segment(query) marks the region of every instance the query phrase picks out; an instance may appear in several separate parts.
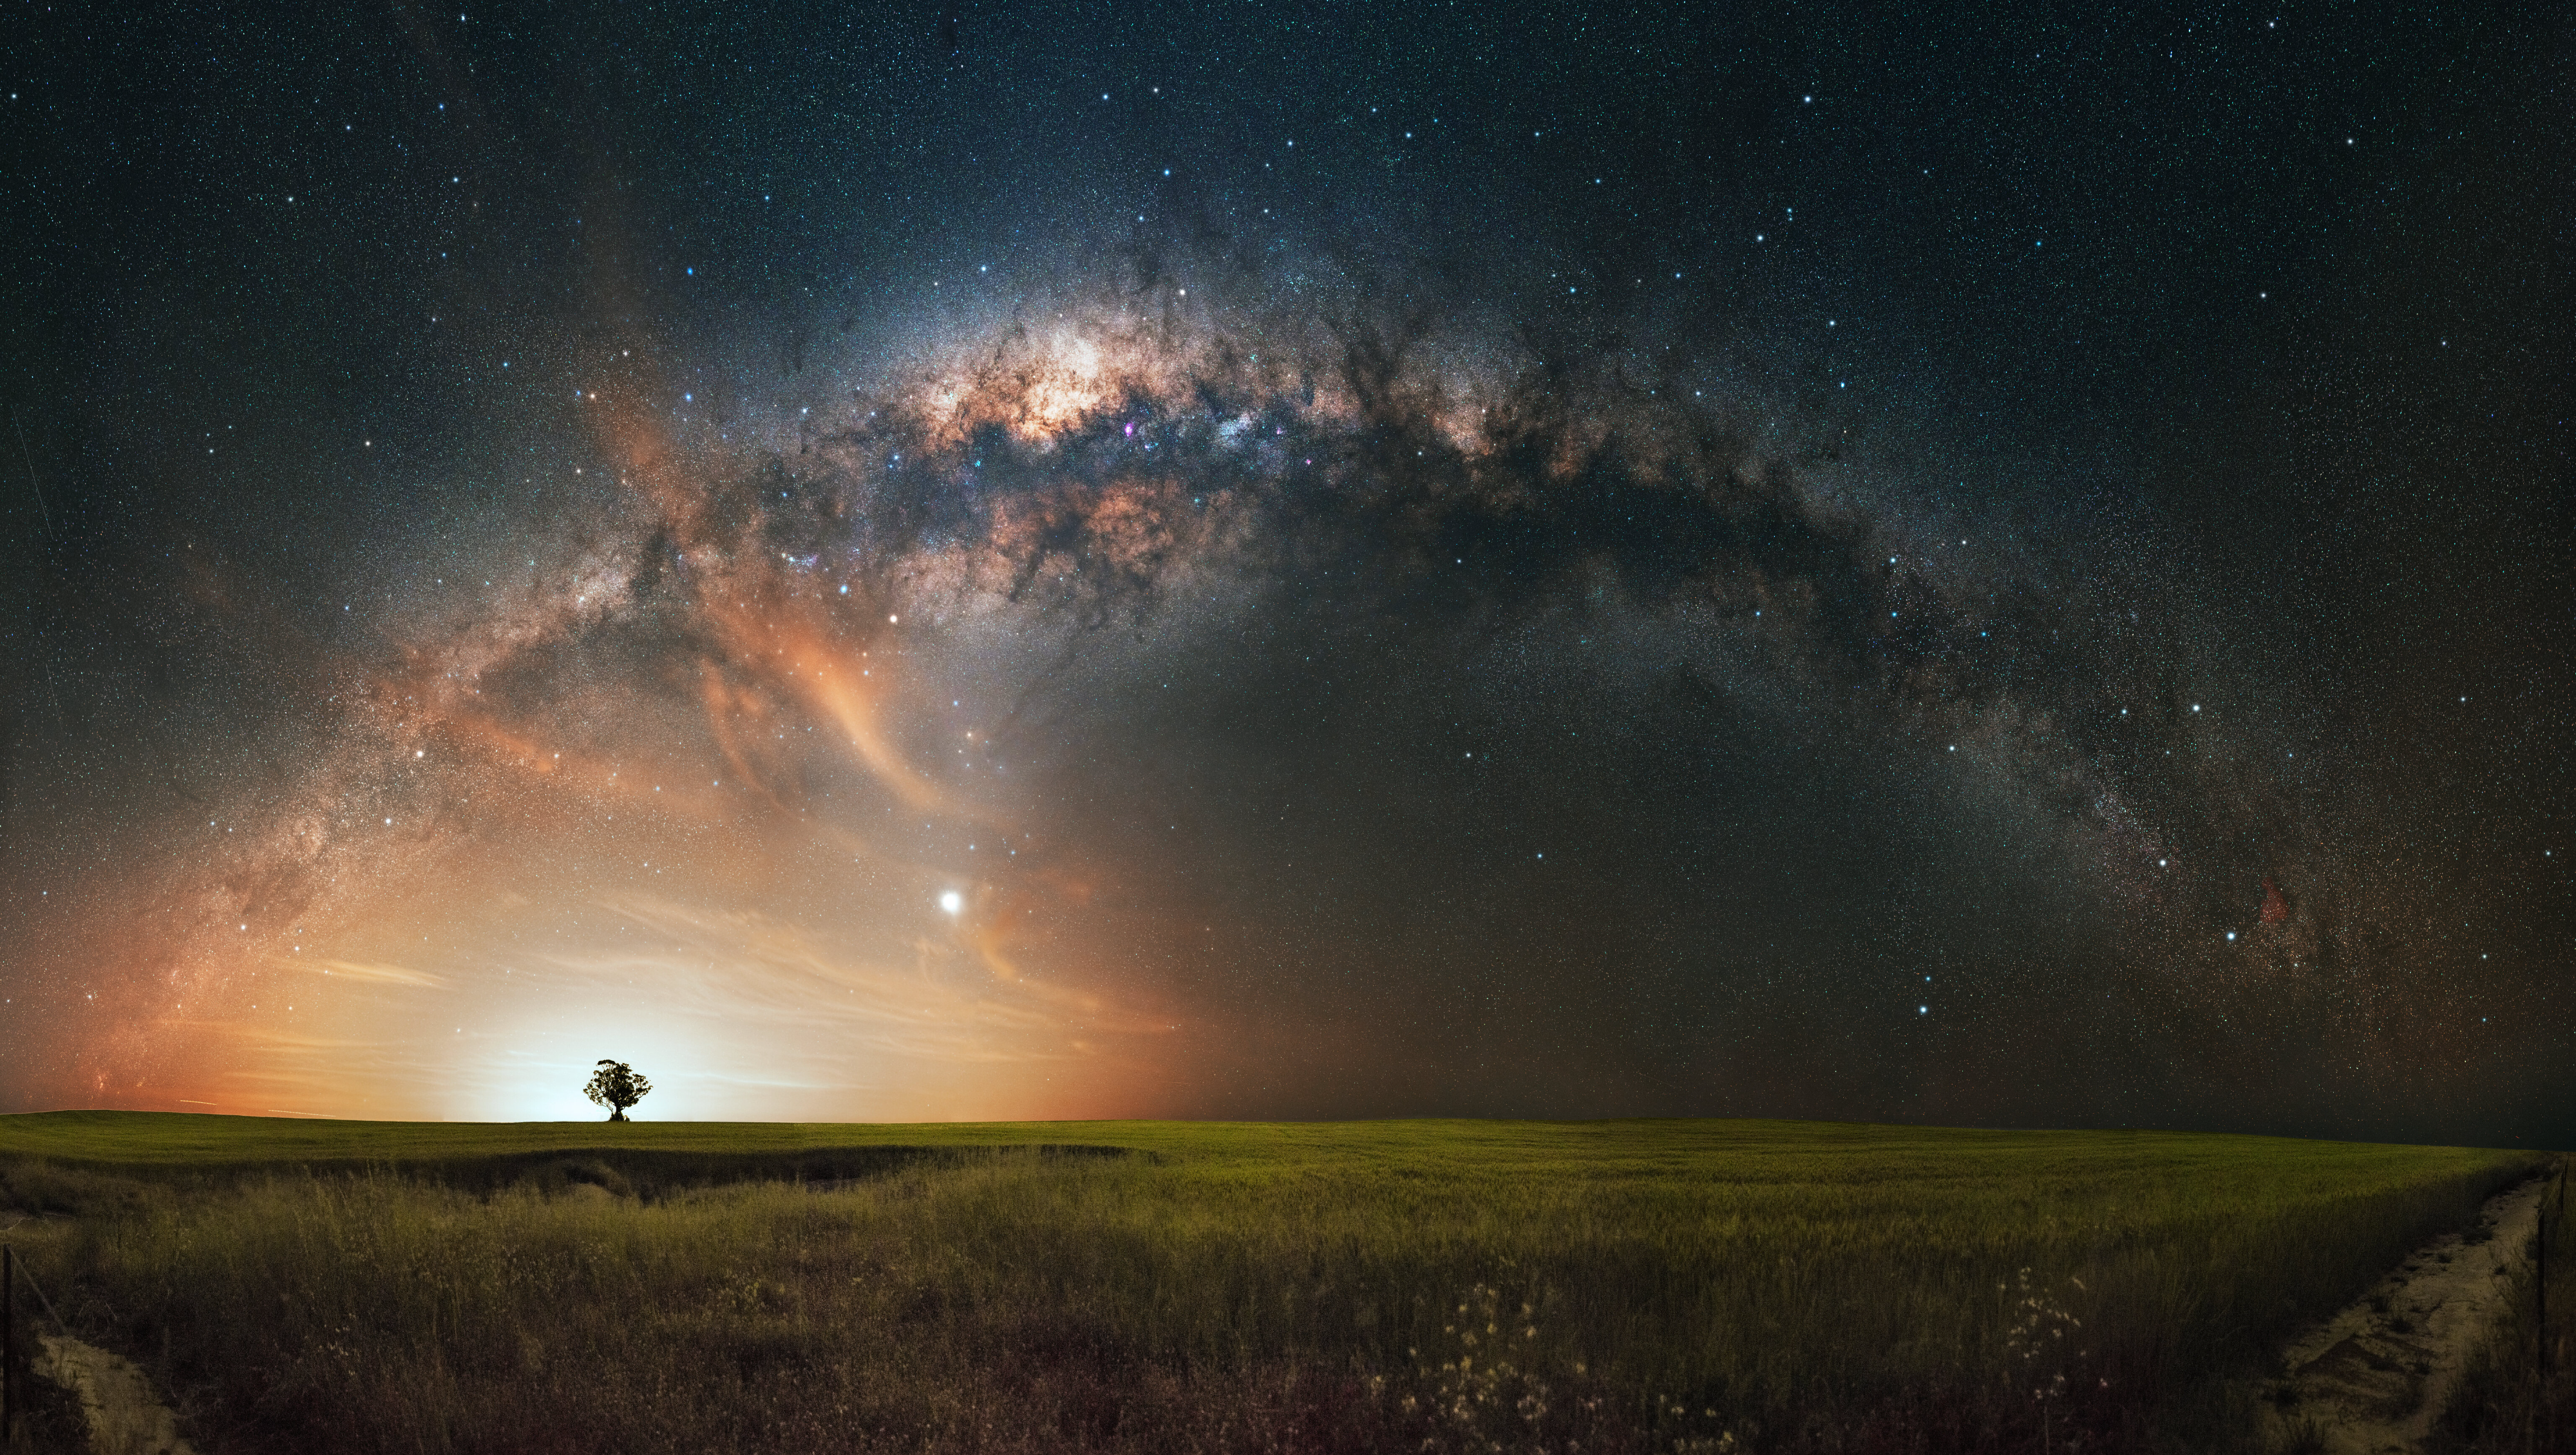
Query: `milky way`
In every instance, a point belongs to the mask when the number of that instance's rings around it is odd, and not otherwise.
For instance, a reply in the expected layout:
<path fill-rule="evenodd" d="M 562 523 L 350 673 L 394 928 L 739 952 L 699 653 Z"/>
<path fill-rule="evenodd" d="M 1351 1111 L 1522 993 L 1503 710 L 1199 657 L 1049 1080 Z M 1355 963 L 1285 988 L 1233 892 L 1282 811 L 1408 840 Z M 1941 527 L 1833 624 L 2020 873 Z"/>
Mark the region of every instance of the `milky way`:
<path fill-rule="evenodd" d="M 895 250 L 904 288 L 836 276 L 800 243 L 717 306 L 695 302 L 621 188 L 585 182 L 580 217 L 508 234 L 563 241 L 561 304 L 512 315 L 425 261 L 419 320 L 296 324 L 425 351 L 395 409 L 298 370 L 288 328 L 161 403 L 130 380 L 107 387 L 149 444 L 110 446 L 61 393 L 22 396 L 24 618 L 12 638 L 3 1103 L 509 1119 L 584 1115 L 579 1068 L 613 1055 L 653 1074 L 662 1118 L 1757 1114 L 1975 1122 L 2204 1125 L 2487 1140 L 2550 1134 L 2566 1067 L 2563 653 L 2535 623 L 2565 555 L 2444 557 L 2392 501 L 2448 491 L 2464 541 L 2566 540 L 2530 452 L 2549 400 L 2505 393 L 2517 431 L 2488 485 L 2453 478 L 2486 435 L 2373 424 L 2374 400 L 2449 388 L 2395 348 L 2339 382 L 2324 362 L 2377 337 L 2319 315 L 2272 343 L 2302 403 L 2264 417 L 2133 349 L 2131 383 L 2205 400 L 2151 429 L 2036 405 L 1990 414 L 1965 376 L 2045 325 L 2037 302 L 1963 335 L 1923 292 L 1910 333 L 1792 282 L 1602 281 L 1633 241 L 1586 241 L 1579 165 L 1516 240 L 1345 247 L 1325 221 L 1271 236 L 1247 178 L 968 262 Z M 1399 231 L 1401 188 L 1350 185 L 1354 235 Z M 2514 579 L 2496 614 L 2446 604 L 2414 639 L 2399 607 Z M 46 338 L 58 380 L 134 355 Z M 234 419 L 209 400 L 219 373 L 280 396 Z M 2347 275 L 2404 300 L 2406 268 L 2382 261 Z M 494 208 L 553 194 L 523 178 Z"/>

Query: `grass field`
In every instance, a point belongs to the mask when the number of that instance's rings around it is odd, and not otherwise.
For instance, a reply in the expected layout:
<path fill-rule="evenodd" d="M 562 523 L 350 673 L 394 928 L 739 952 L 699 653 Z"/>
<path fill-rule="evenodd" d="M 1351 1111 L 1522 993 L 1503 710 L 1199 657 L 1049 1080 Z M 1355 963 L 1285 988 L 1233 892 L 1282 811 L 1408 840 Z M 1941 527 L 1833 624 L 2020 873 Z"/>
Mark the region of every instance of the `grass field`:
<path fill-rule="evenodd" d="M 87 1113 L 0 1118 L 9 1199 L 75 1213 L 29 1250 L 92 1337 L 140 1357 L 186 1399 L 207 1448 L 300 1451 L 966 1450 L 1752 1450 L 2215 1449 L 2238 1437 L 2270 1350 L 2540 1162 L 2523 1153 L 2155 1133 L 1999 1132 L 1760 1122 L 1206 1124 L 1118 1123 L 946 1126 L 381 1124 Z"/>

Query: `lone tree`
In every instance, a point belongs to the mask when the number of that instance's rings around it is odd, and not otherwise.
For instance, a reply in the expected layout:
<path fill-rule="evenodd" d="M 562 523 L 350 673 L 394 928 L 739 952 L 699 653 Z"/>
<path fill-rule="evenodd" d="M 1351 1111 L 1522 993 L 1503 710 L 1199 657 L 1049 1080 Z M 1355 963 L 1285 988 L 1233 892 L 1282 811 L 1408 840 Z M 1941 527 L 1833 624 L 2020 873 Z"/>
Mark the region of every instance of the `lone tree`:
<path fill-rule="evenodd" d="M 625 1109 L 635 1104 L 652 1090 L 649 1080 L 624 1063 L 602 1058 L 585 1088 L 585 1096 L 595 1104 L 610 1107 L 610 1122 L 626 1121 Z"/>

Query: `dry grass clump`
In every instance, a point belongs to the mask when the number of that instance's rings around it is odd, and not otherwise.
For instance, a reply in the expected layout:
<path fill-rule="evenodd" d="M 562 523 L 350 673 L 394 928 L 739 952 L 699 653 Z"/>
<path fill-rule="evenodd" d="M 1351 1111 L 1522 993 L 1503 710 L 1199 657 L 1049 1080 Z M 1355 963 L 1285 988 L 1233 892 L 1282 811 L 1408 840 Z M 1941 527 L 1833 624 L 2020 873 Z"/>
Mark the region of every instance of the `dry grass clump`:
<path fill-rule="evenodd" d="M 39 1216 L 94 1216 L 128 1214 L 168 1197 L 168 1189 L 148 1182 L 87 1168 L 59 1166 L 44 1159 L 0 1161 L 0 1222 L 8 1222 L 11 1213 Z"/>
<path fill-rule="evenodd" d="M 103 1341 L 141 1355 L 190 1400 L 205 1445 L 315 1452 L 860 1451 L 1892 1451 L 2210 1447 L 2279 1334 L 2348 1300 L 2429 1233 L 2459 1226 L 2524 1163 L 2506 1154 L 2211 1138 L 1976 1133 L 1724 1123 L 1558 1126 L 1146 1129 L 1132 1138 L 1156 1157 L 1071 1159 L 987 1150 L 818 1190 L 777 1182 L 620 1197 L 611 1164 L 484 1193 L 388 1175 L 286 1176 L 88 1222 L 70 1263 Z"/>

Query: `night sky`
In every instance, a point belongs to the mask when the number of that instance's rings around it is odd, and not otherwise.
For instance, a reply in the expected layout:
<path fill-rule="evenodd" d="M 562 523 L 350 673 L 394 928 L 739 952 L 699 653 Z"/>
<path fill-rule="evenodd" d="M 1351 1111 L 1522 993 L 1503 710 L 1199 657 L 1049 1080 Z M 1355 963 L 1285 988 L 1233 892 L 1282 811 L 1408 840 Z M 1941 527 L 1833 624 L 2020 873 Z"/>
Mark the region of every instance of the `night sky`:
<path fill-rule="evenodd" d="M 577 1088 L 603 1055 L 653 1076 L 648 1119 L 1756 1115 L 2012 1125 L 2176 1126 L 2496 1144 L 2576 1141 L 2570 222 L 2576 219 L 2575 27 L 2546 5 L 2224 7 L 2009 18 L 2001 6 L 982 5 L 953 9 L 568 3 L 525 7 L 12 5 L 0 25 L 0 812 L 0 1104 L 499 1120 L 597 1116 Z"/>

